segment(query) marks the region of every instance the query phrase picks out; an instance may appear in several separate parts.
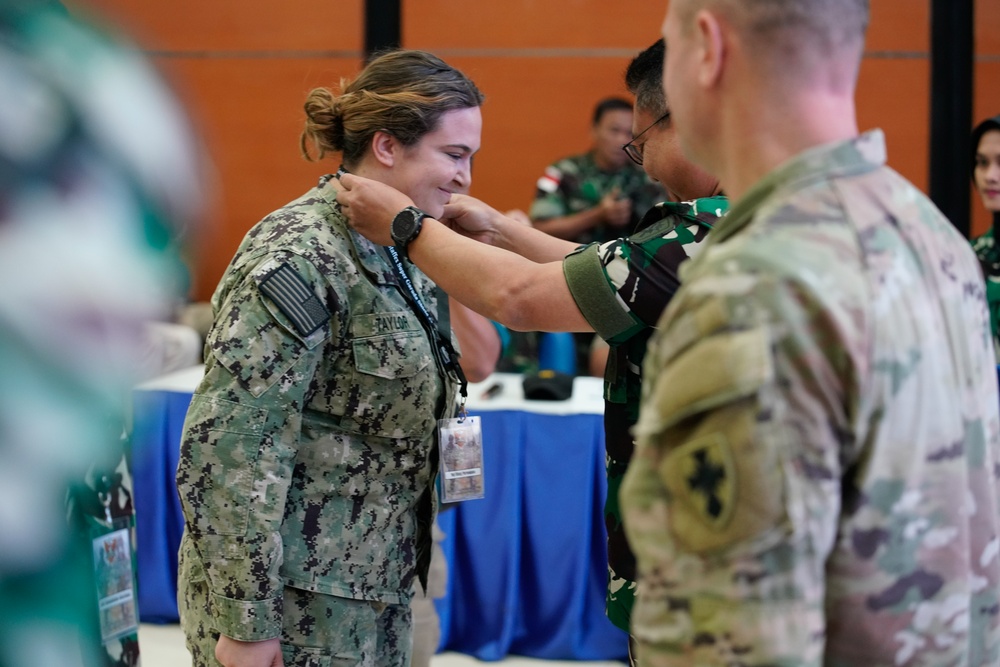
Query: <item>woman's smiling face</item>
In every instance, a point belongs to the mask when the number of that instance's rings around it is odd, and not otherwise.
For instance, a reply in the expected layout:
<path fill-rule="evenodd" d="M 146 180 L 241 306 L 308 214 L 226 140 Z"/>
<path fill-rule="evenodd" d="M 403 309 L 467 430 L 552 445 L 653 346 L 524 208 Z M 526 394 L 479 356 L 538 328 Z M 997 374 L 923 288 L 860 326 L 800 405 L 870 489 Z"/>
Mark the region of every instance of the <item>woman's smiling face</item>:
<path fill-rule="evenodd" d="M 989 211 L 1000 212 L 1000 130 L 989 130 L 982 135 L 976 151 L 974 177 L 975 186 L 981 197 L 984 205 Z"/>
<path fill-rule="evenodd" d="M 471 183 L 472 156 L 480 149 L 482 118 L 479 106 L 446 111 L 439 119 L 437 129 L 424 135 L 416 144 L 402 148 L 401 157 L 393 166 L 391 184 L 412 199 L 417 207 L 436 218 L 440 218 L 452 194 L 467 192 Z"/>

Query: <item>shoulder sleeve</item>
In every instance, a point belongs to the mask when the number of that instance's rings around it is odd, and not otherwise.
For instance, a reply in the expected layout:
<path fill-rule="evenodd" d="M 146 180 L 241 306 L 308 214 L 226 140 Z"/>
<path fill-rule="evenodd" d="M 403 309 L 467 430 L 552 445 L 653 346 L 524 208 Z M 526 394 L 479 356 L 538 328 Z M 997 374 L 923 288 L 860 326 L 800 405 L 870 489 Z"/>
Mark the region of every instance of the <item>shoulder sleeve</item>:
<path fill-rule="evenodd" d="M 563 262 L 563 270 L 569 289 L 581 312 L 600 337 L 606 340 L 611 340 L 642 328 L 642 324 L 618 298 L 614 283 L 610 280 L 604 260 L 619 242 L 610 242 L 602 246 L 595 243 L 581 247 L 566 257 Z"/>
<path fill-rule="evenodd" d="M 535 197 L 529 210 L 529 216 L 533 221 L 550 219 L 564 216 L 568 214 L 568 208 L 565 190 L 567 179 L 572 180 L 574 170 L 571 163 L 566 160 L 562 160 L 547 167 L 541 177 L 537 180 Z"/>
<path fill-rule="evenodd" d="M 283 253 L 266 258 L 244 276 L 241 283 L 236 285 L 220 305 L 215 323 L 206 340 L 206 350 L 219 364 L 227 369 L 249 394 L 259 398 L 299 359 L 304 350 L 313 350 L 338 328 L 343 316 L 338 310 L 343 302 L 334 288 L 312 263 L 294 254 Z"/>
<path fill-rule="evenodd" d="M 621 343 L 643 330 L 654 326 L 680 284 L 678 274 L 679 267 L 689 256 L 688 250 L 702 242 L 708 234 L 708 227 L 696 223 L 686 224 L 683 218 L 670 216 L 638 234 L 599 245 L 586 246 L 564 259 L 564 271 L 570 290 L 583 314 L 601 337 L 612 343 Z"/>

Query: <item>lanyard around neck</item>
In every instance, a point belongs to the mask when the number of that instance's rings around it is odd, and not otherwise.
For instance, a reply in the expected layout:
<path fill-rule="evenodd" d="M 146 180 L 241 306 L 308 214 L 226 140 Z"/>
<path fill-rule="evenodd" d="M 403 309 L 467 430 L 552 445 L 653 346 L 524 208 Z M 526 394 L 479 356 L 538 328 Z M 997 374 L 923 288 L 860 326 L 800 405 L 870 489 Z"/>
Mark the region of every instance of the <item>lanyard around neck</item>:
<path fill-rule="evenodd" d="M 403 293 L 405 298 L 415 307 L 417 316 L 422 322 L 432 340 L 436 358 L 441 368 L 452 371 L 459 380 L 463 411 L 467 393 L 467 380 L 458 361 L 458 357 L 450 341 L 450 332 L 442 332 L 438 327 L 420 297 L 412 281 L 406 271 L 395 247 L 387 246 L 386 251 L 395 275 L 404 288 Z"/>

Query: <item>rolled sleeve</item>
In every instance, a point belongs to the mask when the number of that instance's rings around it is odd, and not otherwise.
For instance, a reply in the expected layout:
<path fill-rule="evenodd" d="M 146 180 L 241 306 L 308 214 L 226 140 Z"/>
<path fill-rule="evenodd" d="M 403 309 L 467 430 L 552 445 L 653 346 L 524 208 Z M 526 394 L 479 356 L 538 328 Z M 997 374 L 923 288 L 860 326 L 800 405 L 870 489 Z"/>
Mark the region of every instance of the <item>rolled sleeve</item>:
<path fill-rule="evenodd" d="M 608 278 L 601 255 L 601 247 L 597 244 L 590 244 L 567 256 L 563 263 L 563 270 L 569 289 L 581 312 L 599 336 L 605 340 L 611 340 L 642 325 L 623 305 L 617 294 L 615 287 Z"/>

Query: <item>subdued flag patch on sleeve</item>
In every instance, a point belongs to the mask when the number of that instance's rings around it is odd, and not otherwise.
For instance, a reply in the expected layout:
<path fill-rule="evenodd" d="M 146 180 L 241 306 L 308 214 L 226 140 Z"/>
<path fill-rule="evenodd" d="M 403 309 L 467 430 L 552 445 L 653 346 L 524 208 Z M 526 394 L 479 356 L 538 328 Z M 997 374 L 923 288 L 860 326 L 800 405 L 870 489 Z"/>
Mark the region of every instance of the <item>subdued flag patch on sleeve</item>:
<path fill-rule="evenodd" d="M 562 179 L 562 173 L 556 168 L 549 166 L 545 171 L 543 175 L 537 182 L 536 187 L 543 192 L 550 193 L 554 192 L 558 189 Z"/>
<path fill-rule="evenodd" d="M 308 336 L 318 329 L 331 318 L 327 309 L 311 290 L 306 282 L 295 269 L 286 263 L 282 264 L 259 280 L 259 289 L 276 304 L 282 313 L 288 317 L 301 336 Z"/>

